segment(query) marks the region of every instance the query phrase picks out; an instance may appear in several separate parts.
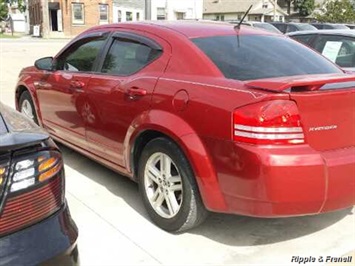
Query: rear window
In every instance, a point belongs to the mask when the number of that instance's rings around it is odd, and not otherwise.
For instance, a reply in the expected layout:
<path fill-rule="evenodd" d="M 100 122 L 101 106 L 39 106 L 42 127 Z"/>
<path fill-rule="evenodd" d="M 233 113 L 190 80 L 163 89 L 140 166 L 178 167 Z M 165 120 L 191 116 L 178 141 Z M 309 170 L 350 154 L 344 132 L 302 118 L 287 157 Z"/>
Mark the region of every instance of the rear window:
<path fill-rule="evenodd" d="M 220 70 L 226 78 L 240 80 L 250 80 L 277 77 L 313 74 L 321 74 L 342 73 L 340 69 L 312 50 L 299 43 L 288 38 L 276 36 L 242 35 L 238 36 L 218 36 L 203 38 L 197 38 L 192 40 L 215 64 Z"/>

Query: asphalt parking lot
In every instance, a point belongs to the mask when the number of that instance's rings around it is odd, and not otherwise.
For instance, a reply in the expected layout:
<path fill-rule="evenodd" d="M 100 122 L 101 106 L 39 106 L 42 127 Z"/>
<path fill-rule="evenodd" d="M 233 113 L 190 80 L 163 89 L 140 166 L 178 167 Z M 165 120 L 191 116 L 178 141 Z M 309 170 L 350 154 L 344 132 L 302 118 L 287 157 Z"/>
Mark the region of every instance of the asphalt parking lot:
<path fill-rule="evenodd" d="M 247 264 L 270 265 L 299 265 L 299 263 L 291 260 L 293 256 L 316 258 L 316 262 L 309 265 L 322 264 L 318 262 L 319 257 L 333 256 L 338 257 L 355 250 L 355 209 L 349 209 L 337 212 L 313 216 L 278 219 L 261 219 L 221 214 L 211 214 L 207 221 L 199 227 L 186 233 L 176 235 L 167 233 L 151 224 L 139 198 L 137 184 L 61 145 L 65 162 L 67 197 L 72 215 L 79 228 L 79 250 L 82 265 L 179 265 L 183 264 L 196 265 Z M 22 67 L 33 64 L 35 59 L 46 56 L 54 56 L 69 40 L 49 40 L 22 38 L 20 39 L 0 40 L 0 101 L 14 108 L 14 91 L 18 73 Z M 344 265 L 354 265 L 354 256 L 352 262 Z"/>

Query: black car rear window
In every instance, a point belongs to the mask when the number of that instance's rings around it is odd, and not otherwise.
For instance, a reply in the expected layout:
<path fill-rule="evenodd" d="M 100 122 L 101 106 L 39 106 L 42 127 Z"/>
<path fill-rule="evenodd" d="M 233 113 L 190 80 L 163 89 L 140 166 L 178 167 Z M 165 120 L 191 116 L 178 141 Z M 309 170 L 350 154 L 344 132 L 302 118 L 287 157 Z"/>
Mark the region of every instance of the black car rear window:
<path fill-rule="evenodd" d="M 301 44 L 288 38 L 276 36 L 250 35 L 243 35 L 237 36 L 233 35 L 231 36 L 219 36 L 191 39 L 195 44 L 211 59 L 224 75 L 226 78 L 240 80 L 250 80 L 277 77 L 311 74 L 319 74 L 342 73 L 340 69 L 312 50 Z"/>

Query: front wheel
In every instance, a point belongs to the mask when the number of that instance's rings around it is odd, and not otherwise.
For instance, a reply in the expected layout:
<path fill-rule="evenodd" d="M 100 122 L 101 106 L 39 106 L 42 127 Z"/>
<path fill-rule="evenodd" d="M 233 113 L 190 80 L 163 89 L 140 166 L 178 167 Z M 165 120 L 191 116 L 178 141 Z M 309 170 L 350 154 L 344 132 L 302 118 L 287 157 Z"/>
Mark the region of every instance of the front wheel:
<path fill-rule="evenodd" d="M 186 158 L 178 146 L 173 142 L 166 138 L 158 138 L 149 142 L 144 149 L 140 159 L 138 172 L 140 192 L 145 206 L 149 215 L 153 222 L 166 231 L 175 232 L 184 231 L 196 226 L 205 220 L 208 213 L 204 206 L 200 197 L 194 176 L 190 166 Z"/>
<path fill-rule="evenodd" d="M 25 115 L 27 117 L 33 121 L 37 124 L 38 124 L 38 120 L 36 114 L 35 108 L 30 94 L 28 91 L 24 91 L 21 95 L 19 101 L 19 111 Z"/>

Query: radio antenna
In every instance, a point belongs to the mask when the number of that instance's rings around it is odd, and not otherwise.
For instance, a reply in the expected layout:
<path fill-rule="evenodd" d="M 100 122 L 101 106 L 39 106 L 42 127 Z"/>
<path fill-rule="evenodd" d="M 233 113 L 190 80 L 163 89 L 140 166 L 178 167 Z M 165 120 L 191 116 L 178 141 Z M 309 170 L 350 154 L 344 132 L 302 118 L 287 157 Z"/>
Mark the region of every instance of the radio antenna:
<path fill-rule="evenodd" d="M 250 5 L 250 6 L 243 16 L 242 18 L 237 25 L 234 26 L 235 31 L 236 30 L 239 30 L 241 25 L 243 22 L 245 18 L 249 13 L 253 5 Z"/>

